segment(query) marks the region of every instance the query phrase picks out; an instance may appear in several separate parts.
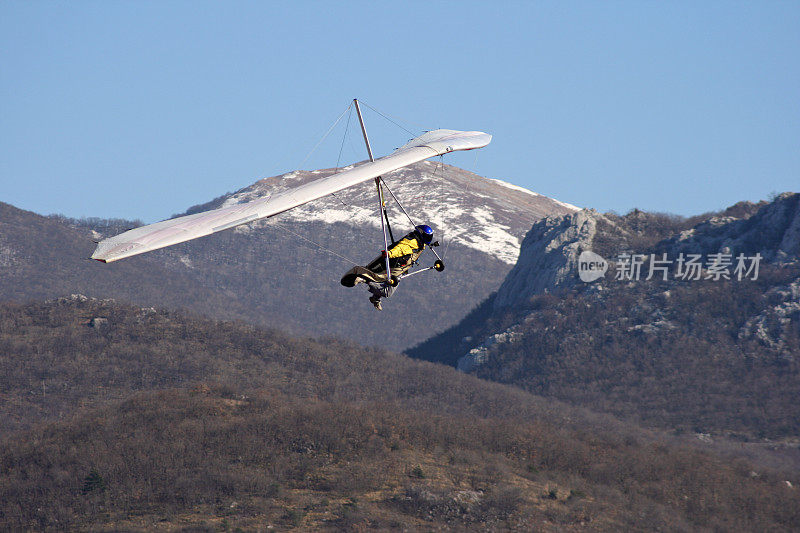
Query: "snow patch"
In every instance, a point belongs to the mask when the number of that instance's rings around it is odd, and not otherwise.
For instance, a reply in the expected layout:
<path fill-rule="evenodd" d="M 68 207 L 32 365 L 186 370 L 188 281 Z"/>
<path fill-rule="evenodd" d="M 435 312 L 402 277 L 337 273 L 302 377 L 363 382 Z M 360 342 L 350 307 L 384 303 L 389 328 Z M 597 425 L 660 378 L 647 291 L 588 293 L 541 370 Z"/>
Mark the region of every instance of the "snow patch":
<path fill-rule="evenodd" d="M 484 207 L 476 207 L 469 213 L 477 223 L 471 231 L 465 228 L 459 238 L 461 242 L 475 249 L 488 253 L 509 264 L 515 264 L 519 256 L 520 240 L 508 231 L 510 227 L 499 223 L 495 221 L 491 210 Z"/>
<path fill-rule="evenodd" d="M 575 211 L 580 211 L 582 208 L 579 207 L 574 205 L 551 198 L 552 201 L 562 206 Z"/>
<path fill-rule="evenodd" d="M 540 194 L 520 186 L 515 185 L 496 178 L 488 178 L 492 181 L 507 188 L 529 194 L 533 196 L 542 197 L 542 195 Z M 574 211 L 578 211 L 583 209 L 577 206 L 551 198 L 550 198 L 553 202 L 566 208 Z"/>
<path fill-rule="evenodd" d="M 358 225 L 366 224 L 380 226 L 380 222 L 375 213 L 376 210 L 365 209 L 354 206 L 350 209 L 336 208 L 331 208 L 326 206 L 321 202 L 312 202 L 306 206 L 298 208 L 288 212 L 284 216 L 288 219 L 300 222 L 305 222 L 320 221 L 330 223 L 343 222 Z"/>
<path fill-rule="evenodd" d="M 540 194 L 525 188 L 494 178 L 488 178 L 493 181 L 507 188 L 518 191 L 523 192 L 535 196 L 541 196 Z"/>

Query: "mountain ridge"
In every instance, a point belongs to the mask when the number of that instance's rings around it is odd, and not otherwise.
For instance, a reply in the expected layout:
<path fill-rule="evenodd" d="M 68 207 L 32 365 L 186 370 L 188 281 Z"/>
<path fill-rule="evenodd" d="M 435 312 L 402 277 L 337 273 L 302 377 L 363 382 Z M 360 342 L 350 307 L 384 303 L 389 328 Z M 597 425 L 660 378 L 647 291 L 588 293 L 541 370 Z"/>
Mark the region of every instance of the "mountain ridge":
<path fill-rule="evenodd" d="M 391 192 L 387 199 L 393 219 L 400 221 L 399 227 L 410 227 L 410 223 L 394 206 L 392 195 L 403 200 L 404 208 L 420 223 L 427 223 L 443 231 L 446 237 L 454 235 L 466 246 L 491 255 L 509 264 L 515 264 L 519 247 L 518 234 L 527 221 L 551 214 L 573 212 L 579 208 L 498 179 L 482 177 L 466 170 L 439 162 L 423 161 L 395 171 L 382 178 Z M 284 213 L 281 219 L 296 222 L 348 222 L 380 229 L 380 219 L 376 213 L 376 198 L 373 190 L 367 186 L 343 191 L 331 197 L 321 199 Z M 297 171 L 262 179 L 238 191 L 221 196 L 208 203 L 190 208 L 183 214 L 190 214 L 210 208 L 222 207 L 263 198 L 355 166 L 309 171 Z M 256 227 L 258 222 L 246 227 Z"/>
<path fill-rule="evenodd" d="M 83 260 L 91 254 L 91 241 L 127 230 L 125 221 L 79 220 L 40 216 L 5 205 L 0 211 L 0 274 L 6 282 L 0 286 L 0 298 L 39 299 L 79 293 L 98 298 L 112 297 L 137 304 L 187 308 L 216 318 L 237 318 L 265 326 L 281 328 L 298 335 L 336 336 L 401 350 L 453 324 L 498 286 L 518 254 L 519 243 L 532 222 L 545 214 L 572 212 L 572 208 L 448 165 L 424 162 L 385 178 L 417 222 L 432 222 L 442 243 L 439 252 L 445 256 L 446 270 L 442 273 L 431 272 L 404 280 L 396 295 L 384 305 L 386 312 L 377 316 L 362 288 L 347 290 L 339 285 L 340 276 L 353 265 L 369 262 L 383 248 L 374 189 L 369 185 L 321 200 L 271 219 L 103 266 Z M 235 193 L 226 194 L 186 211 L 193 212 L 247 199 L 333 172 L 329 169 L 265 178 Z M 404 216 L 393 209 L 391 217 L 397 235 L 411 228 Z"/>

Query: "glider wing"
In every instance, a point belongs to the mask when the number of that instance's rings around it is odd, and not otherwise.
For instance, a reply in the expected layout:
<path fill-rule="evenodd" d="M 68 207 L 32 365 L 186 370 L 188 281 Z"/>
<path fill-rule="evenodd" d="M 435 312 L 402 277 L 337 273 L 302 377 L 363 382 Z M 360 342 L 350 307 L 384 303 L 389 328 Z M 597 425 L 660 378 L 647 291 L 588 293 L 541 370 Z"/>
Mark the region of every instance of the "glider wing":
<path fill-rule="evenodd" d="M 250 222 L 272 216 L 419 161 L 454 151 L 470 150 L 486 146 L 491 140 L 491 135 L 475 131 L 466 132 L 462 131 L 440 129 L 428 132 L 412 140 L 389 155 L 353 168 L 303 185 L 270 197 L 167 220 L 133 229 L 99 242 L 91 258 L 103 262 L 110 262 L 194 239 Z"/>

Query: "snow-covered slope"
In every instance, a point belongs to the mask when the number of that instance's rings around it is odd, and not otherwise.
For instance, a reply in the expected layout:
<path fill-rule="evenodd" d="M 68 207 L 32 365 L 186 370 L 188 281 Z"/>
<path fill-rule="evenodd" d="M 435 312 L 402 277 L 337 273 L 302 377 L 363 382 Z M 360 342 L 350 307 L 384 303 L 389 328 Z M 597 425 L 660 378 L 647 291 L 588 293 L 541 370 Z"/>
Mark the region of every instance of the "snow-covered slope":
<path fill-rule="evenodd" d="M 444 247 L 450 240 L 488 254 L 508 264 L 514 264 L 518 257 L 521 240 L 533 222 L 545 216 L 572 213 L 579 208 L 499 180 L 485 178 L 465 170 L 435 161 L 425 161 L 383 176 L 387 185 L 404 206 L 415 223 L 425 223 L 433 226 Z M 335 197 L 327 197 L 280 215 L 279 221 L 345 223 L 362 226 L 373 226 L 376 230 L 376 242 L 381 240 L 375 187 L 369 183 L 342 192 Z M 331 174 L 335 169 L 312 171 L 297 171 L 274 177 L 266 178 L 227 197 L 219 205 L 229 205 L 268 196 Z M 411 229 L 410 223 L 389 197 L 387 203 L 396 235 Z"/>

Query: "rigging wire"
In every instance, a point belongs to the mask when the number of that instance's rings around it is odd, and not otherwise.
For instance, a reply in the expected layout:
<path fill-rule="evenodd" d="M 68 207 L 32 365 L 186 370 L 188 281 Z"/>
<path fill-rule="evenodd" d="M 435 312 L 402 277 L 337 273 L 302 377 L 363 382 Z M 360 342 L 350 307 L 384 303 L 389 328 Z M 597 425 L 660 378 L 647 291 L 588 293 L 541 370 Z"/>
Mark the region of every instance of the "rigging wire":
<path fill-rule="evenodd" d="M 440 199 L 444 197 L 443 190 L 444 192 L 443 175 L 443 155 L 439 155 L 436 161 L 433 173 L 433 180 L 439 183 L 438 195 Z M 440 240 L 445 241 L 446 228 L 445 225 L 445 220 L 443 217 L 441 227 L 442 236 Z M 449 240 L 447 240 L 441 259 L 444 263 L 446 252 L 449 246 Z M 440 172 L 442 173 L 440 177 Z"/>
<path fill-rule="evenodd" d="M 346 203 L 340 198 L 335 194 L 337 193 L 331 193 L 331 195 L 335 198 L 346 208 L 350 208 L 351 206 Z"/>
<path fill-rule="evenodd" d="M 296 168 L 301 170 L 303 166 L 320 145 L 324 141 L 346 113 L 352 108 L 352 102 L 339 116 L 322 137 L 303 160 Z"/>
<path fill-rule="evenodd" d="M 337 159 L 336 167 L 336 171 L 338 172 L 340 164 L 342 154 L 345 143 L 349 130 L 349 126 L 351 121 L 352 115 L 352 110 L 353 106 L 352 103 L 348 106 L 349 113 L 348 114 L 348 118 L 345 129 L 341 144 L 339 153 Z"/>
<path fill-rule="evenodd" d="M 345 113 L 348 113 L 347 121 L 342 139 L 334 173 L 339 173 L 341 158 L 345 142 L 348 138 L 349 128 L 352 118 L 353 103 L 351 103 L 341 114 L 314 148 L 311 153 L 324 141 L 342 118 Z M 273 223 L 284 230 L 307 242 L 312 244 L 321 250 L 345 261 L 355 266 L 360 264 L 332 250 L 315 241 L 304 236 L 292 230 L 275 220 Z M 352 210 L 354 207 L 346 203 L 335 193 L 330 194 L 338 200 L 345 208 Z"/>
<path fill-rule="evenodd" d="M 342 255 L 329 249 L 322 245 L 292 230 L 286 226 L 276 221 L 270 221 L 271 223 L 288 232 L 318 247 L 319 249 L 337 257 L 355 266 L 358 266 L 358 263 L 349 258 Z"/>
<path fill-rule="evenodd" d="M 416 225 L 400 202 L 388 186 L 381 176 L 380 180 L 383 185 L 390 194 L 394 200 L 408 219 L 411 225 L 415 227 Z"/>
<path fill-rule="evenodd" d="M 442 255 L 442 262 L 447 257 L 447 253 L 449 249 L 450 243 L 452 242 L 453 238 L 451 238 L 448 240 Z"/>
<path fill-rule="evenodd" d="M 450 237 L 446 245 L 442 255 L 442 261 L 444 261 L 447 256 L 448 251 L 451 243 L 457 240 L 457 237 L 461 234 L 456 232 L 455 236 Z"/>
<path fill-rule="evenodd" d="M 441 177 L 437 181 L 437 176 L 440 170 L 443 170 L 443 155 L 440 155 L 437 160 L 433 175 L 434 180 L 439 182 L 439 198 L 443 198 L 444 183 L 443 176 L 443 172 Z M 443 217 L 442 222 L 442 241 L 445 241 L 446 228 L 444 222 L 445 224 L 445 220 Z M 447 240 L 442 256 L 442 262 L 444 262 L 446 252 L 449 246 L 449 240 Z"/>
<path fill-rule="evenodd" d="M 339 172 L 341 158 L 344 146 L 348 135 L 350 122 L 351 122 L 353 104 L 352 106 L 352 102 L 348 108 L 349 112 L 347 121 L 339 153 L 337 158 L 335 174 Z M 332 193 L 332 196 L 338 200 L 344 207 L 349 208 L 351 207 L 335 194 L 337 193 Z"/>
<path fill-rule="evenodd" d="M 361 100 L 359 100 L 360 103 L 377 113 L 387 120 L 391 122 L 413 136 L 416 136 L 417 134 L 411 131 L 400 124 L 385 114 Z M 420 131 L 424 131 L 424 129 L 420 127 Z M 414 124 L 415 127 L 419 125 Z"/>

